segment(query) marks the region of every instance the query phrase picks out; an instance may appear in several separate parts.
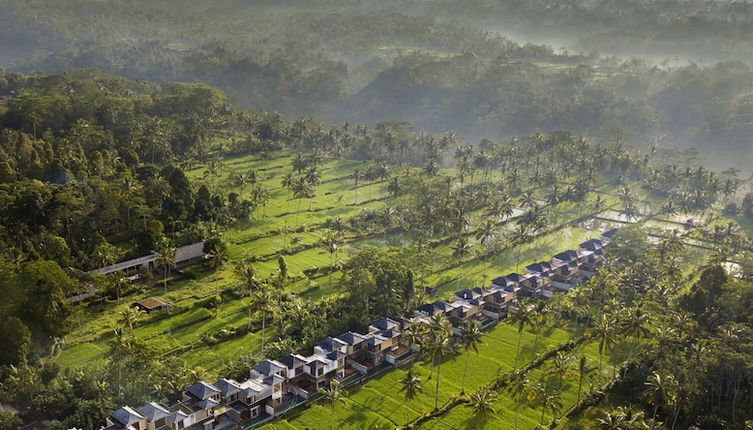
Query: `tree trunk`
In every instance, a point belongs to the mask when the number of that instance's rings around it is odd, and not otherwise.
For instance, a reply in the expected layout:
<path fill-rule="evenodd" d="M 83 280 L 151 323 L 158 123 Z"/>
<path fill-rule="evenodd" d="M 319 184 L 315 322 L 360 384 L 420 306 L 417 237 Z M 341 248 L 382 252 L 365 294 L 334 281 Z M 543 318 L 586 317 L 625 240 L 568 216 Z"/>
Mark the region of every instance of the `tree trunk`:
<path fill-rule="evenodd" d="M 264 311 L 263 314 L 262 322 L 261 341 L 261 350 L 262 356 L 264 355 L 265 341 L 265 331 L 266 315 L 266 311 Z"/>
<path fill-rule="evenodd" d="M 468 365 L 469 357 L 470 350 L 466 350 L 466 357 L 465 362 L 464 369 L 461 386 L 461 394 L 464 394 L 464 388 L 466 377 Z"/>
<path fill-rule="evenodd" d="M 439 385 L 440 381 L 441 361 L 437 366 L 437 375 L 435 389 L 435 410 L 439 409 L 438 408 L 438 401 Z"/>
<path fill-rule="evenodd" d="M 519 357 L 520 345 L 522 334 L 522 328 L 519 332 L 516 349 L 516 356 L 514 364 L 514 370 L 517 370 L 518 359 Z"/>

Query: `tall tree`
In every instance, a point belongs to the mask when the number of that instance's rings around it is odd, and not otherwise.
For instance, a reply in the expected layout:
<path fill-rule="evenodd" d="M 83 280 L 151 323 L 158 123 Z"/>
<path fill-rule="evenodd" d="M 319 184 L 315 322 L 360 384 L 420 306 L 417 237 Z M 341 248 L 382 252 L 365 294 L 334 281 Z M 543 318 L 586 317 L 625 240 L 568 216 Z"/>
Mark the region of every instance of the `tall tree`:
<path fill-rule="evenodd" d="M 468 368 L 470 353 L 472 350 L 478 354 L 478 346 L 483 343 L 482 337 L 483 333 L 481 329 L 481 325 L 480 321 L 470 320 L 463 325 L 458 341 L 461 347 L 465 350 L 466 354 L 463 375 L 461 385 L 461 394 L 465 393 L 464 388 Z"/>

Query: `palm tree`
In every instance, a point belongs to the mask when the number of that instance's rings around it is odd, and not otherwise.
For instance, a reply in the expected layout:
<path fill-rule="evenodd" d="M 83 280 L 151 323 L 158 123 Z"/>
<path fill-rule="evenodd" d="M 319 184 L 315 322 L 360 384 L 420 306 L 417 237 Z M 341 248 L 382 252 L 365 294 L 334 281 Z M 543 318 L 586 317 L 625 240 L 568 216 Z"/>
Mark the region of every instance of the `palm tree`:
<path fill-rule="evenodd" d="M 516 349 L 516 355 L 514 365 L 514 369 L 517 369 L 517 365 L 520 351 L 520 345 L 523 331 L 526 326 L 531 324 L 535 310 L 534 305 L 527 303 L 519 303 L 518 306 L 512 308 L 509 317 L 509 324 L 517 326 L 518 333 L 518 337 Z"/>
<path fill-rule="evenodd" d="M 546 411 L 550 411 L 555 418 L 557 418 L 557 413 L 563 407 L 560 394 L 556 393 L 552 394 L 543 394 L 540 399 L 542 410 L 540 425 L 543 429 L 543 424 Z"/>
<path fill-rule="evenodd" d="M 530 381 L 526 379 L 524 375 L 517 372 L 514 377 L 509 384 L 505 386 L 505 390 L 514 398 L 515 402 L 515 430 L 518 426 L 519 404 L 521 399 L 526 396 L 529 390 Z"/>
<path fill-rule="evenodd" d="M 138 321 L 144 313 L 143 311 L 135 307 L 131 307 L 126 309 L 121 312 L 121 319 L 123 323 L 123 326 L 128 328 L 131 333 L 133 333 L 133 330 Z"/>
<path fill-rule="evenodd" d="M 464 236 L 459 236 L 454 247 L 452 248 L 453 250 L 452 256 L 454 257 L 459 267 L 463 259 L 470 251 L 472 246 Z M 457 286 L 459 289 L 459 279 L 462 272 L 458 269 L 456 280 L 457 278 Z"/>
<path fill-rule="evenodd" d="M 661 239 L 658 244 L 659 257 L 661 262 L 664 263 L 666 257 L 668 256 L 672 259 L 679 253 L 683 250 L 685 246 L 679 233 L 676 229 L 673 229 L 669 236 Z"/>
<path fill-rule="evenodd" d="M 292 188 L 294 196 L 298 198 L 298 205 L 296 213 L 295 229 L 299 228 L 298 227 L 298 222 L 300 211 L 300 207 L 302 198 L 306 197 L 310 197 L 313 193 L 313 189 L 311 185 L 308 181 L 303 178 L 296 178 L 293 183 Z"/>
<path fill-rule="evenodd" d="M 517 246 L 517 250 L 516 271 L 520 271 L 520 262 L 522 247 L 522 245 L 526 243 L 531 239 L 531 235 L 529 232 L 527 224 L 523 223 L 516 223 L 516 229 L 512 233 L 510 237 L 510 241 Z"/>
<path fill-rule="evenodd" d="M 325 237 L 322 241 L 321 246 L 328 252 L 330 256 L 329 261 L 329 270 L 330 274 L 334 272 L 333 265 L 333 259 L 336 254 L 338 250 L 338 239 L 337 234 L 333 231 L 328 231 Z M 330 277 L 330 284 L 331 282 L 331 275 Z"/>
<path fill-rule="evenodd" d="M 336 404 L 344 400 L 344 393 L 339 381 L 335 380 L 331 380 L 327 389 L 320 389 L 319 391 L 326 399 L 331 405 L 332 410 L 331 425 L 331 429 L 337 428 L 335 427 L 336 420 Z"/>
<path fill-rule="evenodd" d="M 643 312 L 640 306 L 634 306 L 631 310 L 627 311 L 622 323 L 622 331 L 625 336 L 630 336 L 632 339 L 631 344 L 631 349 L 634 351 L 637 345 L 638 339 L 643 337 L 649 334 L 648 323 L 649 325 L 649 316 L 647 313 Z"/>
<path fill-rule="evenodd" d="M 295 158 L 293 159 L 292 164 L 293 169 L 299 174 L 305 170 L 308 166 L 307 162 L 301 153 L 297 153 Z"/>
<path fill-rule="evenodd" d="M 603 357 L 604 350 L 609 349 L 614 342 L 614 327 L 610 318 L 606 315 L 602 315 L 601 319 L 597 320 L 595 325 L 588 330 L 587 335 L 592 339 L 598 340 L 599 362 L 599 372 L 598 377 L 599 383 L 601 382 Z"/>
<path fill-rule="evenodd" d="M 438 399 L 440 379 L 441 362 L 443 358 L 451 353 L 453 349 L 450 342 L 451 330 L 451 324 L 445 315 L 441 313 L 435 313 L 430 320 L 428 330 L 428 337 L 426 345 L 432 359 L 433 366 L 436 370 L 435 401 L 435 410 L 438 409 Z"/>
<path fill-rule="evenodd" d="M 620 406 L 617 410 L 608 412 L 600 418 L 597 418 L 597 423 L 599 424 L 599 428 L 605 430 L 634 430 L 650 428 L 646 420 L 642 411 L 636 412 L 628 408 Z M 653 422 L 650 426 L 654 426 Z"/>
<path fill-rule="evenodd" d="M 545 315 L 543 311 L 543 305 L 547 303 L 543 301 L 539 301 L 534 307 L 534 310 L 531 316 L 530 320 L 531 320 L 530 324 L 534 331 L 534 339 L 533 350 L 534 354 L 537 352 L 538 340 L 541 330 L 546 323 L 546 319 Z"/>
<path fill-rule="evenodd" d="M 525 208 L 529 208 L 533 207 L 536 203 L 536 202 L 531 192 L 525 192 L 521 195 L 520 200 L 520 206 Z"/>
<path fill-rule="evenodd" d="M 358 184 L 359 180 L 363 179 L 363 176 L 361 172 L 357 169 L 356 168 L 351 176 L 354 182 L 355 197 L 354 195 L 354 205 L 357 205 L 358 189 Z"/>
<path fill-rule="evenodd" d="M 468 366 L 471 349 L 478 354 L 478 346 L 483 343 L 482 339 L 483 333 L 481 329 L 481 325 L 479 321 L 471 320 L 466 322 L 462 328 L 459 338 L 459 343 L 462 348 L 465 349 L 466 355 L 464 369 L 461 386 L 461 394 L 464 394 L 464 389 Z"/>
<path fill-rule="evenodd" d="M 486 214 L 496 220 L 500 220 L 504 218 L 508 217 L 512 215 L 514 210 L 514 204 L 510 198 L 505 196 L 505 197 L 492 201 L 491 205 Z"/>
<path fill-rule="evenodd" d="M 563 381 L 571 376 L 575 369 L 570 355 L 560 352 L 558 352 L 552 360 L 551 368 L 550 366 L 545 373 L 545 378 L 547 379 L 556 378 L 557 382 L 557 390 L 559 391 L 562 385 Z"/>
<path fill-rule="evenodd" d="M 393 198 L 397 198 L 398 195 L 402 192 L 403 188 L 403 187 L 399 182 L 397 177 L 394 177 L 392 181 L 387 187 L 388 192 L 390 192 L 393 196 Z"/>
<path fill-rule="evenodd" d="M 575 371 L 578 377 L 578 382 L 577 399 L 576 403 L 580 401 L 582 390 L 582 385 L 585 378 L 596 370 L 596 367 L 589 366 L 587 356 L 581 356 L 576 366 Z"/>
<path fill-rule="evenodd" d="M 419 350 L 421 349 L 426 339 L 427 331 L 427 325 L 414 321 L 406 328 L 403 334 L 403 339 L 406 343 L 409 348 L 414 346 Z"/>
<path fill-rule="evenodd" d="M 131 233 L 131 209 L 133 201 L 140 193 L 140 187 L 137 181 L 136 181 L 129 175 L 123 177 L 120 185 L 120 189 L 122 194 L 124 204 L 126 205 L 127 212 L 127 216 L 128 232 Z"/>
<path fill-rule="evenodd" d="M 417 394 L 423 391 L 421 378 L 418 374 L 414 373 L 412 369 L 409 369 L 401 380 L 401 386 L 400 391 L 405 393 L 406 400 L 411 400 L 416 397 Z"/>
<path fill-rule="evenodd" d="M 262 312 L 261 346 L 261 354 L 264 355 L 265 343 L 265 334 L 267 314 L 274 309 L 274 298 L 271 290 L 267 284 L 261 283 L 251 297 L 249 305 L 251 309 L 255 306 L 258 310 Z"/>
<path fill-rule="evenodd" d="M 482 387 L 482 388 L 470 395 L 468 405 L 474 412 L 476 416 L 480 418 L 481 421 L 485 421 L 489 416 L 497 413 L 493 406 L 497 399 L 495 393 L 486 387 Z"/>
<path fill-rule="evenodd" d="M 668 401 L 668 397 L 667 395 L 674 378 L 670 375 L 665 375 L 655 372 L 649 376 L 644 384 L 647 388 L 646 396 L 648 401 L 655 407 L 652 416 L 652 429 L 654 428 L 657 412 L 659 407 L 665 405 Z"/>
<path fill-rule="evenodd" d="M 158 246 L 155 264 L 163 270 L 163 280 L 165 292 L 167 294 L 167 279 L 169 276 L 170 268 L 175 262 L 176 249 L 168 238 L 162 237 L 158 243 Z"/>
<path fill-rule="evenodd" d="M 476 239 L 480 241 L 484 247 L 485 252 L 484 255 L 484 266 L 482 276 L 485 280 L 488 259 L 489 249 L 489 245 L 488 241 L 496 236 L 496 232 L 497 228 L 493 221 L 488 221 L 480 227 L 476 233 Z"/>

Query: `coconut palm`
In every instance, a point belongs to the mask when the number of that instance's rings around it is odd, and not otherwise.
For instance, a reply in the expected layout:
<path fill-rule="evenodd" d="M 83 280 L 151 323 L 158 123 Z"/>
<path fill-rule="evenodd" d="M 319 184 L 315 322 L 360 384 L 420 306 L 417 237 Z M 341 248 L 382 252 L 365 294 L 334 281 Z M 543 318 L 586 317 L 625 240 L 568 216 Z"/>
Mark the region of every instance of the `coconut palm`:
<path fill-rule="evenodd" d="M 398 178 L 394 177 L 393 179 L 387 187 L 388 192 L 392 194 L 394 198 L 398 198 L 397 197 L 403 190 L 403 186 L 399 182 Z"/>
<path fill-rule="evenodd" d="M 303 172 L 308 166 L 308 163 L 301 153 L 297 153 L 295 158 L 293 159 L 292 164 L 292 168 L 299 174 Z"/>
<path fill-rule="evenodd" d="M 427 341 L 425 347 L 427 348 L 432 359 L 433 368 L 436 368 L 435 395 L 435 410 L 438 409 L 438 398 L 440 382 L 441 360 L 453 352 L 452 345 L 450 341 L 451 331 L 451 324 L 445 315 L 441 313 L 435 313 L 431 318 L 429 322 Z"/>
<path fill-rule="evenodd" d="M 295 197 L 298 198 L 298 205 L 296 213 L 295 230 L 298 226 L 298 222 L 300 211 L 300 207 L 303 197 L 311 197 L 313 193 L 313 189 L 311 184 L 303 178 L 295 178 L 292 186 L 292 190 Z"/>
<path fill-rule="evenodd" d="M 615 328 L 611 319 L 606 315 L 602 315 L 601 319 L 597 320 L 593 327 L 590 328 L 587 332 L 587 336 L 598 341 L 599 361 L 599 370 L 598 379 L 601 383 L 603 357 L 604 351 L 612 346 L 615 341 Z"/>
<path fill-rule="evenodd" d="M 484 246 L 484 266 L 482 276 L 485 280 L 486 274 L 486 268 L 488 260 L 489 248 L 490 246 L 489 241 L 495 237 L 497 232 L 497 227 L 493 221 L 488 221 L 478 228 L 475 236 L 478 241 Z"/>
<path fill-rule="evenodd" d="M 251 295 L 249 304 L 250 308 L 255 308 L 262 313 L 261 344 L 261 354 L 264 355 L 265 345 L 265 338 L 266 320 L 269 313 L 275 309 L 275 303 L 274 305 L 275 296 L 272 292 L 270 287 L 266 283 L 258 284 L 256 291 Z"/>
<path fill-rule="evenodd" d="M 458 342 L 461 347 L 465 350 L 466 354 L 464 369 L 461 385 L 461 394 L 464 394 L 464 387 L 468 368 L 470 352 L 473 351 L 478 355 L 478 346 L 483 343 L 482 339 L 483 333 L 481 329 L 481 325 L 479 321 L 471 320 L 465 323 L 461 330 Z"/>
<path fill-rule="evenodd" d="M 578 382 L 577 399 L 576 403 L 580 401 L 582 390 L 582 386 L 584 379 L 596 370 L 596 367 L 590 366 L 588 362 L 588 358 L 585 356 L 581 356 L 575 368 L 576 373 L 578 378 Z"/>
<path fill-rule="evenodd" d="M 520 271 L 520 262 L 522 247 L 522 245 L 528 242 L 533 237 L 529 232 L 528 225 L 524 223 L 517 223 L 516 227 L 513 231 L 510 237 L 510 242 L 517 247 L 516 271 Z"/>
<path fill-rule="evenodd" d="M 519 406 L 520 400 L 528 394 L 530 385 L 530 381 L 526 379 L 524 374 L 516 373 L 512 380 L 505 387 L 505 391 L 507 391 L 515 401 L 515 415 L 514 428 L 517 429 L 518 425 Z"/>
<path fill-rule="evenodd" d="M 320 389 L 319 391 L 330 404 L 332 409 L 331 424 L 331 429 L 336 428 L 336 405 L 344 400 L 344 392 L 341 386 L 339 381 L 335 380 L 331 380 L 328 387 L 325 389 Z"/>
<path fill-rule="evenodd" d="M 333 259 L 337 252 L 339 248 L 338 239 L 337 233 L 333 231 L 328 231 L 325 237 L 322 241 L 321 246 L 328 252 L 330 257 L 329 260 L 330 273 L 334 272 L 333 265 Z M 330 281 L 331 283 L 331 276 Z"/>
<path fill-rule="evenodd" d="M 452 249 L 453 251 L 452 255 L 455 259 L 458 266 L 459 266 L 463 259 L 471 250 L 472 246 L 464 236 L 458 236 L 456 243 Z M 456 279 L 457 283 L 457 287 L 459 287 L 459 279 L 461 274 L 461 270 L 458 270 Z"/>
<path fill-rule="evenodd" d="M 570 378 L 575 372 L 575 367 L 571 356 L 562 352 L 558 352 L 552 360 L 551 366 L 546 371 L 544 374 L 545 379 L 556 379 L 557 383 L 557 390 L 559 391 L 564 380 Z"/>
<path fill-rule="evenodd" d="M 160 267 L 163 272 L 163 281 L 165 292 L 167 294 L 167 279 L 169 276 L 171 266 L 175 263 L 176 249 L 168 238 L 162 236 L 157 245 L 157 253 L 155 263 L 157 267 Z"/>
<path fill-rule="evenodd" d="M 128 328 L 131 333 L 133 333 L 133 330 L 139 319 L 143 316 L 144 313 L 145 312 L 135 307 L 131 307 L 124 310 L 120 313 L 123 326 Z"/>
<path fill-rule="evenodd" d="M 517 365 L 519 357 L 522 334 L 526 326 L 531 324 L 534 315 L 535 309 L 533 304 L 521 302 L 517 306 L 512 308 L 508 320 L 511 325 L 517 326 L 518 338 L 516 348 L 516 355 L 513 369 L 517 369 Z"/>
<path fill-rule="evenodd" d="M 540 400 L 542 411 L 540 425 L 543 428 L 544 419 L 546 411 L 550 411 L 555 418 L 557 418 L 558 412 L 563 406 L 560 394 L 556 393 L 549 394 L 545 393 L 540 397 Z"/>
<path fill-rule="evenodd" d="M 400 391 L 405 393 L 406 400 L 411 400 L 416 397 L 417 394 L 423 391 L 422 386 L 422 381 L 419 375 L 415 373 L 411 368 L 406 373 L 401 380 L 401 386 Z"/>
<path fill-rule="evenodd" d="M 420 351 L 426 339 L 427 331 L 427 325 L 420 323 L 414 321 L 405 329 L 402 337 L 408 347 L 414 347 Z"/>
<path fill-rule="evenodd" d="M 482 387 L 477 391 L 471 394 L 468 401 L 467 406 L 473 410 L 475 414 L 481 421 L 485 421 L 489 416 L 495 414 L 494 404 L 497 399 L 495 393 L 486 387 Z"/>
<path fill-rule="evenodd" d="M 671 259 L 683 250 L 685 246 L 677 229 L 673 229 L 669 236 L 662 238 L 659 242 L 657 247 L 660 260 L 663 264 L 667 256 Z"/>
<path fill-rule="evenodd" d="M 506 196 L 492 201 L 491 206 L 485 214 L 497 220 L 501 220 L 512 215 L 514 211 L 514 204 L 511 198 Z"/>
<path fill-rule="evenodd" d="M 126 204 L 127 218 L 128 232 L 131 233 L 131 210 L 134 199 L 140 194 L 141 188 L 138 182 L 131 176 L 129 175 L 123 177 L 120 185 L 120 189 L 125 206 Z"/>
<path fill-rule="evenodd" d="M 673 383 L 674 377 L 671 375 L 665 375 L 655 372 L 649 376 L 644 384 L 647 389 L 645 393 L 646 398 L 654 407 L 652 418 L 652 429 L 654 428 L 657 412 L 660 406 L 665 406 L 669 404 L 669 392 Z"/>

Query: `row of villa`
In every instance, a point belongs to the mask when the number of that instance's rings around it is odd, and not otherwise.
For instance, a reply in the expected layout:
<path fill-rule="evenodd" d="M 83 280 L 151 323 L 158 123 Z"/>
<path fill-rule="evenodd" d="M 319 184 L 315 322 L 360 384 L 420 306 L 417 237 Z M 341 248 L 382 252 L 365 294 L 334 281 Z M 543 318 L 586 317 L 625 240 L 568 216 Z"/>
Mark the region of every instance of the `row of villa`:
<path fill-rule="evenodd" d="M 187 429 L 215 430 L 242 427 L 246 428 L 263 423 L 303 403 L 334 379 L 340 381 L 359 380 L 387 367 L 399 365 L 411 359 L 416 347 L 405 343 L 402 338 L 403 330 L 415 322 L 427 322 L 431 315 L 442 313 L 448 317 L 456 332 L 466 321 L 477 320 L 484 324 L 491 324 L 506 317 L 508 309 L 515 304 L 518 297 L 548 297 L 558 291 L 566 291 L 580 284 L 593 275 L 604 260 L 603 251 L 616 230 L 611 230 L 602 234 L 601 239 L 592 239 L 581 244 L 579 250 L 569 250 L 555 255 L 551 261 L 535 263 L 525 268 L 525 274 L 514 273 L 494 279 L 488 288 L 463 289 L 457 292 L 452 302 L 439 301 L 421 306 L 412 316 L 393 319 L 384 317 L 370 324 L 367 333 L 348 332 L 320 341 L 309 356 L 289 354 L 276 360 L 266 360 L 253 367 L 248 379 L 241 381 L 221 379 L 213 384 L 201 381 L 187 388 L 181 400 L 169 406 L 153 402 L 134 408 L 124 406 L 109 415 L 105 430 L 174 430 Z"/>

